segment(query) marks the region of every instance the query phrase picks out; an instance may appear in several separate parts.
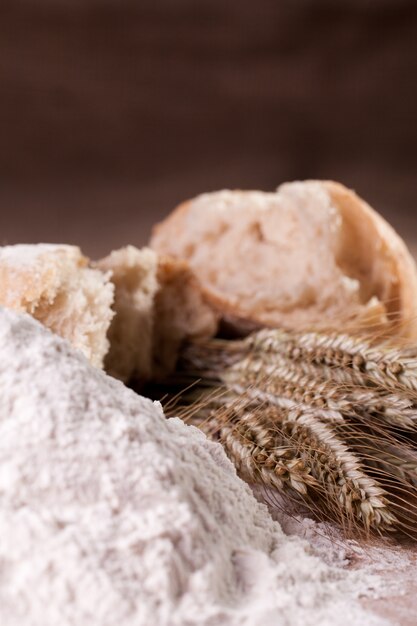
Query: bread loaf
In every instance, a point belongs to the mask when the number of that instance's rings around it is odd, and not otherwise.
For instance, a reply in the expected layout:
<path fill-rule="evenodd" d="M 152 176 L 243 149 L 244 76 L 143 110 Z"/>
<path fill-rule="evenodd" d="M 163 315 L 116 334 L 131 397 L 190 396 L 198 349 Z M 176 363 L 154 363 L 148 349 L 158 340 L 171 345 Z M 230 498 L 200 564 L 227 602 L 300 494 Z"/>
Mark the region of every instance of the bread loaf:
<path fill-rule="evenodd" d="M 0 247 L 0 305 L 17 311 L 29 313 L 51 330 L 69 341 L 72 345 L 81 350 L 93 365 L 101 367 L 109 346 L 107 332 L 113 315 L 112 306 L 114 289 L 107 274 L 89 267 L 87 258 L 83 256 L 78 247 L 66 245 L 40 244 Z"/>
<path fill-rule="evenodd" d="M 134 378 L 142 382 L 164 375 L 174 367 L 180 345 L 185 338 L 195 339 L 213 336 L 217 329 L 217 314 L 205 300 L 198 282 L 186 263 L 158 255 L 149 248 L 140 250 L 131 246 L 114 251 L 107 257 L 92 265 L 76 246 L 40 244 L 7 246 L 0 248 L 0 305 L 22 312 L 28 313 L 83 352 L 93 365 L 105 368 L 112 375 L 124 381 Z"/>
<path fill-rule="evenodd" d="M 223 191 L 204 194 L 179 206 L 171 215 L 154 229 L 150 245 L 157 252 L 187 261 L 198 277 L 207 295 L 227 320 L 246 320 L 249 324 L 298 328 L 324 325 L 338 327 L 352 320 L 364 325 L 382 327 L 388 334 L 409 338 L 417 338 L 417 277 L 415 264 L 404 243 L 387 222 L 354 193 L 339 183 L 327 181 L 308 181 L 283 184 L 273 193 L 250 191 Z"/>
<path fill-rule="evenodd" d="M 158 279 L 160 288 L 157 293 L 155 302 L 154 355 L 153 361 L 154 375 L 157 378 L 170 372 L 175 366 L 180 346 L 184 340 L 196 340 L 215 336 L 218 325 L 218 315 L 208 301 L 197 279 L 186 262 L 177 260 L 170 257 L 161 256 L 158 265 Z"/>
<path fill-rule="evenodd" d="M 96 264 L 99 269 L 110 272 L 115 286 L 115 316 L 109 331 L 110 349 L 105 362 L 106 370 L 112 375 L 122 380 L 136 379 L 143 382 L 164 375 L 174 368 L 179 347 L 184 339 L 197 339 L 214 335 L 217 328 L 217 316 L 212 308 L 205 300 L 198 282 L 186 263 L 166 257 L 160 257 L 150 249 L 139 249 L 129 246 L 111 253 Z"/>

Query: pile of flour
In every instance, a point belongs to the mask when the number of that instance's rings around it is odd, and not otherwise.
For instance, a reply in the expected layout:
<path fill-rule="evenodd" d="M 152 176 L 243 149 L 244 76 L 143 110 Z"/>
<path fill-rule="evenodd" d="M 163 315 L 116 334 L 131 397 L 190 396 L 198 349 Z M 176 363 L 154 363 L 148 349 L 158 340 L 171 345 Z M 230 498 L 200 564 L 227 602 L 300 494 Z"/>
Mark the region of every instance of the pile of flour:
<path fill-rule="evenodd" d="M 199 431 L 175 419 L 166 420 L 159 405 L 143 398 L 91 366 L 64 341 L 27 316 L 0 309 L 0 626 L 87 626 L 298 625 L 364 625 L 381 623 L 361 609 L 356 599 L 373 582 L 357 572 L 351 574 L 327 564 L 312 554 L 307 542 L 297 537 L 288 537 L 238 477 L 219 445 L 208 441 Z"/>

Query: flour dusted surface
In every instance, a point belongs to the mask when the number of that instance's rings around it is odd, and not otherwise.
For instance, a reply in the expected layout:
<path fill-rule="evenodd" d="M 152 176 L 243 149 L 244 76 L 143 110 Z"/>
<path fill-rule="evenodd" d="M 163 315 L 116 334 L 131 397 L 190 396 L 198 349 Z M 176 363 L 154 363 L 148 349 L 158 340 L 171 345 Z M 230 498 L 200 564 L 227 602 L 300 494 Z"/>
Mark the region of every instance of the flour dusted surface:
<path fill-rule="evenodd" d="M 0 626 L 72 626 L 259 625 L 374 624 L 381 623 L 360 609 L 354 598 L 367 587 L 367 578 L 330 567 L 309 552 L 307 542 L 286 536 L 236 474 L 219 445 L 210 442 L 198 431 L 174 419 L 166 420 L 159 406 L 135 394 L 120 383 L 92 367 L 64 341 L 27 316 L 0 309 L 0 391 Z"/>

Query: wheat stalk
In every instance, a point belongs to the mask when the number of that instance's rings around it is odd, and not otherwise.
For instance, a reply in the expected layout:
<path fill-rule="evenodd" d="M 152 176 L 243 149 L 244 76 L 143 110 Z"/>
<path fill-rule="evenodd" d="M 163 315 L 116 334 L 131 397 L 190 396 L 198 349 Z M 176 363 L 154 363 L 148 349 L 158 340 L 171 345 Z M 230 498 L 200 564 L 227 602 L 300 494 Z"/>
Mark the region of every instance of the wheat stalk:
<path fill-rule="evenodd" d="M 241 475 L 249 482 L 258 483 L 281 490 L 290 490 L 304 497 L 303 502 L 316 510 L 316 501 L 320 500 L 321 511 L 345 527 L 361 525 L 367 532 L 371 529 L 379 531 L 390 529 L 396 521 L 394 514 L 389 511 L 385 492 L 379 484 L 362 470 L 360 461 L 326 425 L 317 420 L 312 412 L 289 410 L 279 410 L 275 407 L 260 407 L 241 397 L 234 404 L 215 413 L 219 438 Z"/>
<path fill-rule="evenodd" d="M 381 470 L 385 472 L 386 480 L 392 480 L 393 476 L 400 478 L 404 483 L 409 481 L 415 486 L 417 486 L 417 459 L 400 448 L 396 447 L 384 446 L 377 448 L 370 446 L 368 441 L 361 446 L 353 446 L 359 450 L 365 464 L 377 470 Z"/>
<path fill-rule="evenodd" d="M 308 332 L 295 332 L 291 333 L 279 330 L 262 330 L 248 338 L 247 343 L 253 351 L 260 352 L 264 355 L 269 353 L 280 354 L 293 361 L 297 361 L 306 373 L 318 377 L 318 373 L 314 368 L 318 366 L 326 377 L 341 383 L 365 386 L 373 384 L 401 390 L 407 389 L 417 392 L 417 359 L 408 356 L 406 352 L 382 345 L 374 346 L 369 340 L 343 334 Z"/>
<path fill-rule="evenodd" d="M 294 479 L 306 503 L 322 517 L 330 517 L 346 527 L 382 531 L 399 528 L 407 533 L 417 517 L 417 506 L 410 502 L 417 499 L 417 473 L 415 433 L 417 429 L 417 361 L 414 348 L 397 349 L 385 343 L 377 344 L 374 339 L 323 332 L 290 332 L 278 330 L 262 330 L 240 341 L 215 340 L 186 347 L 183 354 L 182 367 L 186 374 L 201 376 L 206 384 L 222 389 L 223 401 L 210 400 L 193 415 L 204 415 L 204 428 L 212 433 L 215 422 L 217 435 L 246 480 L 291 491 L 290 469 L 284 461 L 291 461 L 298 472 Z M 287 478 L 278 480 L 274 467 Z"/>
<path fill-rule="evenodd" d="M 240 410 L 236 403 L 221 412 L 221 417 L 217 416 L 217 422 L 219 426 L 219 438 L 240 473 L 250 482 L 261 482 L 265 485 L 280 489 L 291 489 L 296 495 L 306 496 L 309 488 L 316 485 L 316 481 L 311 475 L 310 470 L 292 447 L 286 445 L 284 440 L 278 436 L 278 432 L 268 420 L 264 414 L 256 416 L 256 411 L 249 405 Z"/>
<path fill-rule="evenodd" d="M 350 521 L 362 523 L 366 530 L 373 528 L 379 530 L 386 529 L 394 524 L 396 520 L 394 515 L 389 511 L 385 492 L 379 484 L 365 473 L 358 458 L 333 431 L 331 425 L 322 423 L 312 412 L 291 410 L 283 421 L 283 426 L 292 439 L 302 446 L 302 453 L 309 456 L 311 465 L 312 474 L 323 487 L 325 496 L 330 500 L 326 504 L 334 507 L 335 501 L 338 506 L 336 510 L 342 519 L 346 517 Z"/>
<path fill-rule="evenodd" d="M 370 413 L 395 427 L 411 430 L 417 430 L 417 411 L 411 399 L 404 396 L 379 389 L 348 385 L 341 385 L 332 380 L 321 381 L 306 374 L 297 362 L 291 363 L 278 355 L 272 364 L 270 359 L 265 360 L 257 354 L 257 358 L 247 357 L 220 374 L 222 381 L 237 393 L 249 388 L 253 396 L 262 401 L 267 401 L 280 406 L 298 406 L 302 405 L 314 407 L 317 415 L 321 415 L 326 419 L 344 420 L 342 414 Z"/>

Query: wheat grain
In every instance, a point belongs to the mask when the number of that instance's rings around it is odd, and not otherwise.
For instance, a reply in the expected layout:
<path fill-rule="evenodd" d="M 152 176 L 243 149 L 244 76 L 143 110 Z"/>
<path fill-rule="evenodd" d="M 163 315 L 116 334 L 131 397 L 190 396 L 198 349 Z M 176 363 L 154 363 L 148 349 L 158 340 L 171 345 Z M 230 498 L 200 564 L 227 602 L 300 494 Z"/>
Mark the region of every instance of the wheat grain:
<path fill-rule="evenodd" d="M 279 410 L 275 407 L 260 407 L 242 396 L 231 405 L 215 415 L 219 426 L 219 436 L 227 452 L 244 478 L 250 482 L 261 483 L 281 490 L 290 488 L 299 494 L 311 497 L 303 501 L 313 506 L 314 499 L 320 498 L 322 511 L 326 510 L 327 515 L 344 525 L 361 525 L 367 530 L 386 530 L 396 522 L 395 516 L 387 509 L 386 494 L 379 484 L 362 470 L 359 460 L 334 434 L 329 427 L 321 423 L 312 413 L 290 410 Z"/>
<path fill-rule="evenodd" d="M 318 383 L 307 376 L 297 368 L 288 367 L 284 360 L 278 358 L 274 364 L 265 363 L 259 358 L 247 357 L 240 362 L 220 373 L 220 378 L 225 385 L 237 393 L 242 393 L 245 389 L 255 400 L 265 401 L 285 407 L 292 407 L 302 405 L 312 406 L 318 411 L 324 412 L 327 418 L 340 419 L 340 402 L 334 401 L 336 394 L 332 394 L 329 382 Z"/>
<path fill-rule="evenodd" d="M 386 342 L 378 344 L 370 338 L 323 332 L 290 332 L 278 330 L 262 330 L 241 341 L 214 340 L 186 348 L 182 362 L 183 373 L 200 376 L 210 385 L 220 388 L 223 399 L 208 400 L 198 412 L 203 430 L 220 439 L 242 475 L 249 481 L 296 493 L 321 517 L 331 518 L 349 529 L 360 528 L 381 532 L 399 528 L 408 531 L 417 517 L 417 506 L 407 501 L 417 495 L 417 457 L 415 438 L 417 427 L 417 366 L 416 351 L 407 347 L 397 349 Z"/>
<path fill-rule="evenodd" d="M 218 420 L 219 426 L 219 437 L 229 455 L 244 478 L 249 481 L 280 489 L 292 489 L 296 495 L 306 496 L 308 488 L 317 484 L 304 462 L 287 445 L 280 445 L 275 432 L 265 422 L 264 416 L 253 419 L 253 413 L 246 411 L 240 415 L 237 407 L 229 407 L 228 411 Z"/>
<path fill-rule="evenodd" d="M 289 412 L 283 421 L 283 428 L 286 428 L 292 439 L 301 442 L 303 453 L 310 456 L 312 474 L 324 488 L 327 496 L 331 497 L 342 506 L 340 513 L 350 519 L 362 522 L 366 529 L 374 528 L 379 529 L 387 528 L 396 522 L 395 517 L 388 509 L 388 504 L 385 491 L 376 481 L 366 474 L 358 458 L 334 433 L 330 425 L 324 424 L 318 420 L 313 413 L 293 410 Z"/>
<path fill-rule="evenodd" d="M 314 377 L 319 377 L 314 368 L 319 365 L 328 378 L 344 383 L 356 385 L 367 386 L 371 383 L 395 389 L 417 391 L 417 359 L 408 356 L 400 350 L 382 345 L 374 346 L 367 340 L 349 335 L 332 333 L 328 334 L 311 332 L 301 333 L 294 332 L 290 333 L 279 330 L 263 330 L 249 337 L 247 343 L 255 352 L 281 354 L 292 360 L 299 362 L 305 373 L 314 372 Z"/>
<path fill-rule="evenodd" d="M 364 413 L 380 419 L 395 427 L 411 430 L 417 429 L 417 410 L 410 398 L 375 388 L 362 388 L 358 385 L 342 386 L 331 380 L 322 381 L 305 374 L 296 362 L 290 362 L 278 355 L 271 361 L 265 361 L 260 355 L 245 358 L 218 375 L 226 386 L 240 394 L 246 389 L 250 389 L 251 397 L 280 406 L 308 406 L 314 408 L 318 416 L 343 422 L 343 414 L 351 414 Z"/>

